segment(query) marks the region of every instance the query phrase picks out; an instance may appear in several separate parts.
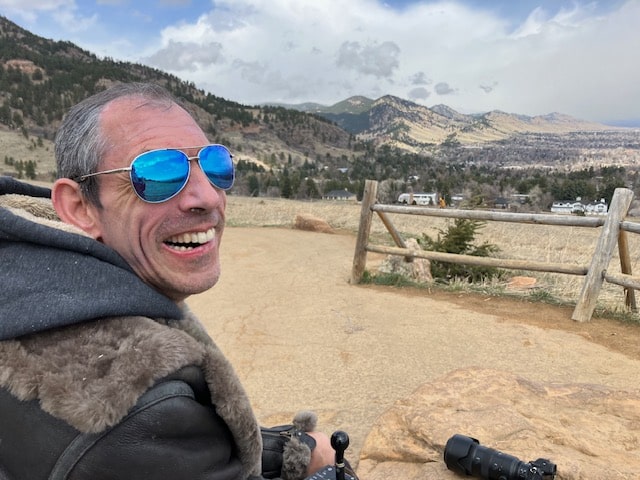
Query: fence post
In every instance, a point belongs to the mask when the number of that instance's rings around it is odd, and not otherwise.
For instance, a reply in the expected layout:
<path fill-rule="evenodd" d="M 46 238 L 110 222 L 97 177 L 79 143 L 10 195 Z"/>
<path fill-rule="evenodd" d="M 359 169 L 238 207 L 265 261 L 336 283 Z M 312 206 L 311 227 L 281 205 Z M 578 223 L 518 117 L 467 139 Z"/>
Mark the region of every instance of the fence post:
<path fill-rule="evenodd" d="M 571 318 L 577 321 L 584 322 L 590 320 L 597 303 L 597 298 L 603 283 L 606 270 L 610 262 L 619 237 L 620 229 L 620 224 L 626 216 L 633 197 L 633 192 L 625 188 L 617 188 L 614 193 L 609 211 L 596 246 L 581 292 Z"/>
<path fill-rule="evenodd" d="M 366 265 L 367 247 L 371 226 L 373 213 L 371 206 L 376 203 L 378 182 L 373 180 L 366 180 L 363 194 L 360 219 L 359 227 L 354 256 L 351 279 L 351 284 L 358 284 L 362 279 Z"/>
<path fill-rule="evenodd" d="M 627 232 L 623 230 L 619 231 L 618 246 L 621 268 L 621 273 L 629 275 L 632 275 L 632 263 L 629 252 L 628 239 Z M 632 312 L 637 312 L 637 307 L 634 288 L 624 287 L 625 297 L 625 304 Z"/>

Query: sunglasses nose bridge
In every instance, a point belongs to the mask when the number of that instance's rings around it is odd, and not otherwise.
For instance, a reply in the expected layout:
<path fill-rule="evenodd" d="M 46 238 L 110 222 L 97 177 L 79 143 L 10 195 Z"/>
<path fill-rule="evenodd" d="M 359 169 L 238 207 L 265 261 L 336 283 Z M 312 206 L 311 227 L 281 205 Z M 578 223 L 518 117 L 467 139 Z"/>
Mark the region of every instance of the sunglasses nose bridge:
<path fill-rule="evenodd" d="M 187 160 L 188 166 L 188 176 L 186 181 L 190 181 L 189 180 L 193 174 L 193 169 L 192 164 L 193 162 L 197 163 L 198 166 L 204 176 L 207 177 L 206 174 L 200 163 L 200 153 L 198 153 L 198 155 L 193 156 L 189 156 L 185 154 Z M 209 182 L 208 177 L 207 179 Z"/>
<path fill-rule="evenodd" d="M 204 180 L 208 185 L 212 184 L 200 162 L 200 154 L 193 156 L 184 155 L 187 160 L 187 167 L 188 165 L 187 177 L 185 180 L 185 185 L 194 178 L 194 174 L 198 176 L 197 181 Z M 191 162 L 195 162 L 198 166 L 195 170 Z M 197 174 L 193 173 L 197 171 Z M 199 176 L 202 175 L 202 178 Z"/>

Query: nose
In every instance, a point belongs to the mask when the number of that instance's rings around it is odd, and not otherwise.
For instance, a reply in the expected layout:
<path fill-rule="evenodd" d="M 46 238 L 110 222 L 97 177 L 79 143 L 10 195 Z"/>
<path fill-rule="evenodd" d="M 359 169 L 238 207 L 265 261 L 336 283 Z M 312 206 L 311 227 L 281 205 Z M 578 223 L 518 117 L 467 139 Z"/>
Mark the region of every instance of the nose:
<path fill-rule="evenodd" d="M 211 183 L 201 168 L 196 157 L 189 158 L 190 164 L 190 175 L 184 188 L 179 195 L 180 208 L 186 211 L 194 211 L 194 209 L 202 211 L 210 211 L 223 206 L 226 196 L 225 192 L 211 184 Z"/>

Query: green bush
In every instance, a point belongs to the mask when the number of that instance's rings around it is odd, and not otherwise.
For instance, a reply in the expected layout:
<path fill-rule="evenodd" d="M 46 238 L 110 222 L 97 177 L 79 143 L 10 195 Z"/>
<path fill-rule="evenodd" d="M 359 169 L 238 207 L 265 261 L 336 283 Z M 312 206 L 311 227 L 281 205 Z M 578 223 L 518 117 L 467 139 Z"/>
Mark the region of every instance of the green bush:
<path fill-rule="evenodd" d="M 485 226 L 487 222 L 465 219 L 456 219 L 453 224 L 449 224 L 446 230 L 440 229 L 436 240 L 425 234 L 416 240 L 424 250 L 483 257 L 487 257 L 500 250 L 496 245 L 485 242 L 479 245 L 473 244 L 478 231 Z M 434 280 L 444 281 L 448 283 L 455 280 L 463 280 L 469 282 L 477 282 L 502 277 L 502 271 L 493 267 L 483 267 L 437 261 L 431 261 L 431 272 Z"/>

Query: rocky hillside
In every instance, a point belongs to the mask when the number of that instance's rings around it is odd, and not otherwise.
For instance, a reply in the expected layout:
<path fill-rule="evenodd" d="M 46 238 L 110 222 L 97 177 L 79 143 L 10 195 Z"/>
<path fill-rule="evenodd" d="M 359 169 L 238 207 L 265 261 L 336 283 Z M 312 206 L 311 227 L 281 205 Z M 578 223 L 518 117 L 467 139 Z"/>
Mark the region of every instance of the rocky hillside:
<path fill-rule="evenodd" d="M 198 89 L 192 84 L 158 70 L 136 64 L 101 59 L 69 42 L 55 42 L 32 34 L 0 16 L 0 127 L 0 131 L 13 134 L 24 139 L 7 140 L 12 136 L 0 135 L 5 158 L 4 164 L 0 164 L 0 173 L 13 173 L 14 164 L 26 158 L 25 152 L 39 149 L 37 170 L 39 175 L 50 175 L 53 162 L 51 141 L 62 118 L 68 108 L 82 99 L 117 82 L 145 81 L 162 84 L 183 101 L 213 141 L 228 144 L 234 151 L 236 158 L 270 168 L 289 164 L 295 166 L 322 158 L 323 166 L 336 167 L 341 159 L 353 155 L 356 142 L 353 135 L 322 117 L 280 107 L 245 106 L 216 96 Z"/>

